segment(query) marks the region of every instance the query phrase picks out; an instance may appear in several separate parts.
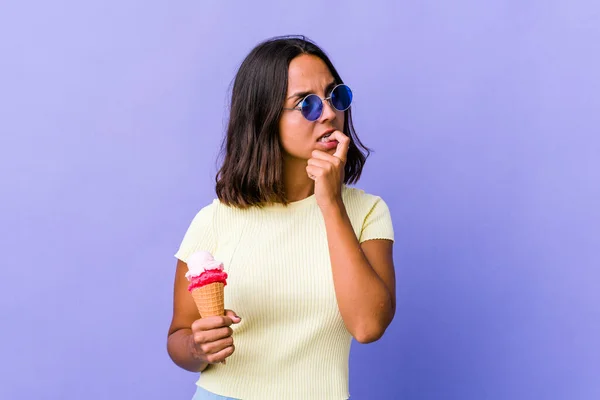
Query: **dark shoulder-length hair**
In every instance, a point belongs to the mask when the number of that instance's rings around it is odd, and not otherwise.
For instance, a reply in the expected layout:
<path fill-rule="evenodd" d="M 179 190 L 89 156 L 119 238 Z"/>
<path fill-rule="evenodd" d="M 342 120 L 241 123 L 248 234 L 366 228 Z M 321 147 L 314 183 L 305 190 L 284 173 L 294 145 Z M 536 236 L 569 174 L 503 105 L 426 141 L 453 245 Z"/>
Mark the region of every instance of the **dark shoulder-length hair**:
<path fill-rule="evenodd" d="M 222 203 L 242 209 L 274 203 L 288 204 L 283 181 L 283 151 L 279 138 L 279 122 L 287 92 L 288 68 L 291 61 L 302 53 L 319 57 L 328 67 L 337 84 L 341 84 L 343 81 L 325 52 L 306 37 L 287 36 L 273 38 L 263 42 L 256 46 L 243 61 L 236 75 L 233 85 L 228 125 L 226 134 L 221 147 L 221 155 L 224 159 L 216 177 L 216 195 Z M 366 160 L 370 153 L 370 149 L 363 145 L 355 132 L 352 121 L 351 110 L 345 110 L 344 132 L 351 140 L 347 157 L 344 182 L 350 184 L 358 182 Z"/>

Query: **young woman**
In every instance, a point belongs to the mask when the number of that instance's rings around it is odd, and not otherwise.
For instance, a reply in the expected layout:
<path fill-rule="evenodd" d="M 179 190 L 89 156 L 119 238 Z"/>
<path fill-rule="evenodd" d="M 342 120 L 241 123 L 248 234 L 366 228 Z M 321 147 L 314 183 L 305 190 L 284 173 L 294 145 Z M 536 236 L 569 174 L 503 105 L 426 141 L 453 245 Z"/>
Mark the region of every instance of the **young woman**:
<path fill-rule="evenodd" d="M 350 109 L 352 95 L 324 51 L 303 37 L 284 37 L 267 40 L 253 49 L 240 66 L 233 87 L 229 123 L 223 149 L 226 157 L 216 179 L 216 200 L 201 209 L 191 223 L 176 255 L 178 259 L 175 278 L 173 319 L 168 334 L 168 353 L 177 365 L 189 371 L 201 372 L 194 399 L 349 399 L 348 364 L 351 338 L 365 344 L 379 340 L 395 314 L 395 279 L 392 255 L 393 229 L 387 205 L 381 198 L 346 185 L 357 182 L 369 152 L 354 132 Z M 210 251 L 218 261 L 222 261 L 229 276 L 225 292 L 226 316 L 201 318 L 187 288 L 187 257 L 198 250 Z"/>

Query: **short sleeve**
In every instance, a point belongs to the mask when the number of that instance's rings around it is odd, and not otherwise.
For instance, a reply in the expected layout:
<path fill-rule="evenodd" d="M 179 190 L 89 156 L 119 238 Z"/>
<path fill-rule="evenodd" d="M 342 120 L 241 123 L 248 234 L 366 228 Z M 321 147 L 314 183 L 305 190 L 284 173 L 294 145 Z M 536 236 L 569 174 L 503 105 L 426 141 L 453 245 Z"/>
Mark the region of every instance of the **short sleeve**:
<path fill-rule="evenodd" d="M 359 242 L 361 243 L 368 240 L 381 239 L 385 239 L 394 241 L 394 232 L 390 212 L 388 206 L 382 199 L 378 197 L 375 203 L 363 221 Z"/>
<path fill-rule="evenodd" d="M 188 257 L 195 252 L 200 251 L 207 251 L 211 253 L 215 252 L 217 245 L 215 232 L 213 226 L 213 222 L 216 205 L 213 201 L 213 203 L 203 208 L 196 214 L 186 232 L 178 250 L 174 256 L 182 261 L 187 262 Z"/>

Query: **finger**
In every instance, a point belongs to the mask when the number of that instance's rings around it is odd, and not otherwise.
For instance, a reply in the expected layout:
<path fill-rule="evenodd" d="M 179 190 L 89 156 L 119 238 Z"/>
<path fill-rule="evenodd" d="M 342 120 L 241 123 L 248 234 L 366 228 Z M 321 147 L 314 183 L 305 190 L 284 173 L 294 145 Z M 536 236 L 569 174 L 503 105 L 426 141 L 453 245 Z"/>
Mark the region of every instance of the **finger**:
<path fill-rule="evenodd" d="M 241 321 L 241 317 L 237 315 L 238 314 L 231 310 L 225 310 L 225 317 L 229 317 L 235 325 Z"/>
<path fill-rule="evenodd" d="M 209 317 L 205 317 L 195 321 L 192 325 L 192 330 L 208 330 L 222 327 L 226 326 L 230 326 L 233 322 L 231 318 L 227 316 L 213 316 Z"/>
<path fill-rule="evenodd" d="M 311 154 L 312 158 L 324 160 L 330 160 L 333 156 L 330 154 L 324 151 L 320 150 L 313 150 Z"/>
<path fill-rule="evenodd" d="M 199 344 L 214 342 L 224 338 L 230 337 L 233 333 L 233 330 L 229 327 L 220 328 L 204 331 L 194 332 L 194 341 Z"/>
<path fill-rule="evenodd" d="M 223 361 L 228 357 L 232 355 L 235 350 L 235 346 L 231 345 L 220 351 L 216 353 L 207 355 L 207 360 L 210 364 L 214 364 L 219 363 Z"/>
<path fill-rule="evenodd" d="M 312 151 L 312 160 L 319 160 L 324 162 L 327 164 L 319 164 L 313 161 L 312 165 L 320 166 L 324 168 L 328 168 L 331 166 L 340 167 L 345 163 L 339 158 L 324 152 L 318 150 Z M 309 164 L 311 164 L 310 159 L 309 160 Z"/>
<path fill-rule="evenodd" d="M 205 343 L 200 346 L 201 349 L 206 355 L 218 353 L 220 351 L 228 347 L 233 345 L 233 340 L 232 336 L 227 338 L 224 338 L 213 342 Z"/>
<path fill-rule="evenodd" d="M 332 137 L 338 141 L 338 145 L 335 152 L 333 156 L 334 156 L 340 159 L 345 163 L 347 159 L 347 156 L 350 143 L 350 138 L 338 130 L 337 130 L 332 133 L 331 137 Z"/>
<path fill-rule="evenodd" d="M 330 154 L 327 153 L 320 150 L 314 150 L 311 154 L 311 155 L 313 159 L 326 161 L 332 163 L 339 160 L 339 159 Z"/>
<path fill-rule="evenodd" d="M 308 160 L 307 164 L 314 167 L 326 169 L 331 167 L 331 160 L 325 161 L 327 160 L 312 158 Z M 334 160 L 336 159 L 332 156 L 328 155 L 328 156 L 333 158 Z"/>
<path fill-rule="evenodd" d="M 321 176 L 322 176 L 324 170 L 321 168 L 309 165 L 306 168 L 307 173 L 309 177 L 310 178 L 314 180 L 315 180 Z"/>

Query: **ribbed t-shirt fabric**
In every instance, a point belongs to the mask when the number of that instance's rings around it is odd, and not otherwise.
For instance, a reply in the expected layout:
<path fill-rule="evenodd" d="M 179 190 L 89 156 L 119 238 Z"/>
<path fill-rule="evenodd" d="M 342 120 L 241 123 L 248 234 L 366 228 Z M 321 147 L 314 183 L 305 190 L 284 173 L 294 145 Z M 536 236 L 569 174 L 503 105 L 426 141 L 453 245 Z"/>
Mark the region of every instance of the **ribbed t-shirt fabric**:
<path fill-rule="evenodd" d="M 324 219 L 313 195 L 285 206 L 278 204 L 262 208 L 254 207 L 244 210 L 224 205 L 217 199 L 201 209 L 193 219 L 175 256 L 185 262 L 192 253 L 202 250 L 211 252 L 217 260 L 222 261 L 229 281 L 225 289 L 225 307 L 234 311 L 243 318 L 240 323 L 232 325 L 236 351 L 225 364 L 210 365 L 200 376 L 197 384 L 210 392 L 225 396 L 247 400 L 292 399 L 345 399 L 349 398 L 348 365 L 351 339 L 340 314 L 335 294 Z M 376 239 L 394 240 L 394 231 L 388 206 L 380 197 L 343 185 L 342 198 L 356 236 L 360 242 Z"/>

